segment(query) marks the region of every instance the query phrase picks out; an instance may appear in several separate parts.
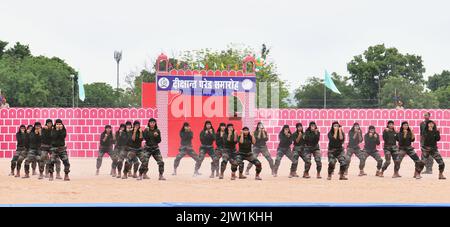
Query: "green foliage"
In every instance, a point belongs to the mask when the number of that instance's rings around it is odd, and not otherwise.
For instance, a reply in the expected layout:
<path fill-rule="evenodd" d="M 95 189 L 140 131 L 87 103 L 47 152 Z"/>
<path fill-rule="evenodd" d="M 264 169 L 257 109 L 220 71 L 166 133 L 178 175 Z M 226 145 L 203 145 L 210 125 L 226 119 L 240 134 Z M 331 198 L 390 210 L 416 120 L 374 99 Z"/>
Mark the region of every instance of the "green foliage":
<path fill-rule="evenodd" d="M 450 71 L 445 70 L 440 74 L 434 74 L 434 75 L 429 77 L 428 80 L 427 84 L 429 89 L 433 91 L 435 91 L 439 89 L 440 88 L 445 88 L 449 86 L 450 86 Z"/>
<path fill-rule="evenodd" d="M 436 108 L 440 105 L 437 99 L 432 93 L 424 91 L 424 87 L 422 85 L 413 83 L 404 78 L 398 77 L 391 77 L 387 79 L 386 78 L 386 82 L 381 91 L 381 101 L 382 107 L 387 108 L 396 108 L 395 96 L 397 95 L 404 104 L 404 108 Z"/>
<path fill-rule="evenodd" d="M 362 99 L 378 99 L 379 87 L 383 87 L 387 79 L 393 76 L 404 78 L 417 84 L 421 84 L 424 82 L 423 75 L 425 69 L 422 62 L 422 57 L 408 54 L 402 54 L 395 48 L 386 48 L 383 43 L 382 45 L 371 46 L 361 55 L 356 56 L 347 64 L 347 68 L 354 86 L 360 90 Z"/>
<path fill-rule="evenodd" d="M 359 97 L 359 91 L 349 84 L 349 78 L 341 76 L 336 73 L 332 73 L 332 78 L 336 86 L 342 94 L 333 93 L 330 89 L 326 88 L 327 96 L 327 108 L 354 108 L 363 106 L 366 107 L 371 107 L 369 103 L 365 100 L 361 100 Z M 295 90 L 295 94 L 294 98 L 297 103 L 297 108 L 324 108 L 324 88 L 323 79 L 316 77 L 312 77 L 307 80 L 306 84 Z"/>
<path fill-rule="evenodd" d="M 29 107 L 67 107 L 72 105 L 72 80 L 71 75 L 74 75 L 76 80 L 77 72 L 62 60 L 58 58 L 49 58 L 42 56 L 32 56 L 27 46 L 17 43 L 14 47 L 6 50 L 0 59 L 0 86 L 4 94 L 6 94 L 7 100 L 10 106 Z"/>

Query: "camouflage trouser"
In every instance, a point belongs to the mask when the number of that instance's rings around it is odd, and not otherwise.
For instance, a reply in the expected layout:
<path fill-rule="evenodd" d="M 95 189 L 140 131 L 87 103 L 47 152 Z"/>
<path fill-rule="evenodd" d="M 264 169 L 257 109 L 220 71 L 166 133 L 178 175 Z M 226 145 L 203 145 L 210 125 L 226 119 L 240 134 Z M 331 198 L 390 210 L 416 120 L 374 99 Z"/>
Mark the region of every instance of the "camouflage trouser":
<path fill-rule="evenodd" d="M 415 165 L 415 170 L 420 173 L 423 170 L 424 166 L 424 162 L 421 160 L 420 159 L 414 150 L 415 149 L 411 146 L 406 146 L 408 147 L 401 147 L 400 146 L 398 155 L 395 156 L 394 161 L 394 171 L 397 172 L 399 171 L 401 163 L 403 159 L 406 154 L 414 161 Z"/>
<path fill-rule="evenodd" d="M 293 150 L 292 161 L 290 170 L 291 172 L 295 172 L 297 171 L 299 158 L 303 153 L 304 151 L 304 146 L 294 146 Z"/>
<path fill-rule="evenodd" d="M 45 172 L 48 173 L 49 171 L 50 165 L 51 159 L 50 161 L 51 152 L 50 150 L 51 146 L 49 145 L 41 145 L 41 161 L 42 161 L 45 168 Z M 60 173 L 61 169 L 61 161 L 58 157 L 55 164 L 57 174 L 58 173 Z M 39 170 L 42 174 L 44 172 L 44 168 L 43 168 Z"/>
<path fill-rule="evenodd" d="M 17 170 L 20 170 L 21 167 L 20 166 L 18 163 L 19 158 L 21 153 L 26 152 L 26 148 L 24 147 L 17 147 L 17 150 L 15 151 L 11 161 L 11 172 L 14 172 L 14 168 L 15 170 L 17 166 Z"/>
<path fill-rule="evenodd" d="M 20 171 L 23 160 L 24 161 L 28 155 L 29 150 L 27 149 L 23 149 L 25 150 L 21 150 L 18 157 L 17 162 L 17 171 Z"/>
<path fill-rule="evenodd" d="M 280 147 L 277 149 L 277 153 L 274 166 L 274 171 L 276 174 L 280 165 L 281 160 L 285 154 L 292 163 L 293 159 L 293 155 L 290 148 L 284 148 Z"/>
<path fill-rule="evenodd" d="M 321 152 L 319 147 L 318 145 L 314 147 L 310 147 L 308 146 L 304 147 L 302 154 L 301 152 L 301 157 L 302 159 L 305 163 L 305 168 L 304 172 L 308 173 L 312 164 L 311 161 L 311 156 L 313 156 L 316 164 L 316 167 L 317 173 L 320 173 L 322 168 L 321 156 Z"/>
<path fill-rule="evenodd" d="M 117 163 L 116 167 L 118 171 L 118 173 L 120 173 L 122 169 L 124 162 L 127 156 L 127 150 L 125 146 L 117 146 L 114 148 L 114 152 L 117 157 Z"/>
<path fill-rule="evenodd" d="M 113 166 L 117 165 L 117 160 L 113 153 L 112 145 L 111 147 L 107 147 L 101 146 L 98 152 L 98 156 L 96 162 L 96 168 L 99 170 L 102 164 L 102 160 L 105 153 L 109 153 L 108 154 L 112 160 Z"/>
<path fill-rule="evenodd" d="M 348 161 L 347 170 L 346 170 L 347 172 L 350 165 L 353 154 L 357 155 L 356 156 L 360 161 L 359 165 L 359 169 L 362 170 L 364 169 L 364 165 L 366 157 L 365 158 L 366 154 L 358 147 L 353 147 L 355 148 L 349 147 L 347 149 L 346 157 Z"/>
<path fill-rule="evenodd" d="M 425 171 L 428 172 L 432 172 L 432 168 L 434 163 L 433 157 L 432 156 L 428 156 L 428 158 L 425 158 L 423 154 L 423 150 L 424 148 L 425 147 L 421 146 L 422 153 L 421 156 L 421 160 L 424 161 L 426 169 Z"/>
<path fill-rule="evenodd" d="M 274 165 L 274 162 L 271 156 L 267 147 L 268 146 L 257 147 L 259 146 L 254 146 L 253 149 L 253 153 L 256 158 L 258 157 L 260 153 L 262 154 L 269 163 L 270 168 L 273 172 Z M 246 172 L 247 171 L 248 171 L 252 168 L 253 164 L 250 162 L 247 166 Z"/>
<path fill-rule="evenodd" d="M 384 161 L 385 159 L 382 169 L 381 167 L 381 171 L 385 171 L 389 166 L 391 163 L 391 161 L 392 157 L 396 157 L 398 154 L 398 148 L 395 144 L 394 146 L 385 146 L 383 147 L 384 155 Z"/>
<path fill-rule="evenodd" d="M 396 157 L 397 156 L 399 151 L 397 146 L 395 145 L 393 146 L 384 146 L 383 151 L 384 149 L 385 161 L 382 167 L 382 171 L 385 171 L 388 167 L 390 165 L 392 157 Z"/>
<path fill-rule="evenodd" d="M 146 174 L 148 171 L 149 160 L 152 155 L 158 165 L 159 174 L 162 175 L 164 172 L 164 163 L 160 151 L 159 147 L 150 147 L 146 146 L 142 152 L 140 154 L 140 159 L 142 163 L 140 168 L 139 169 L 139 173 L 142 174 Z"/>
<path fill-rule="evenodd" d="M 51 153 L 49 169 L 49 173 L 53 173 L 54 171 L 54 166 L 57 161 L 58 157 L 62 162 L 64 166 L 64 171 L 67 175 L 70 171 L 70 165 L 66 149 L 66 147 L 53 147 L 50 149 Z"/>
<path fill-rule="evenodd" d="M 175 159 L 174 164 L 174 169 L 176 169 L 178 167 L 181 160 L 181 158 L 182 158 L 187 154 L 194 159 L 195 162 L 197 162 L 199 161 L 199 157 L 198 156 L 193 149 L 192 146 L 182 146 L 179 148 L 179 152 Z"/>
<path fill-rule="evenodd" d="M 335 168 L 336 162 L 338 161 L 340 165 L 340 168 L 339 173 L 342 174 L 344 173 L 347 167 L 347 159 L 345 155 L 344 150 L 343 148 L 336 148 L 334 149 L 328 150 L 328 159 L 329 163 L 328 168 L 328 173 L 329 175 L 333 173 Z"/>
<path fill-rule="evenodd" d="M 225 172 L 228 161 L 233 167 L 233 165 L 237 165 L 236 158 L 237 155 L 236 150 L 232 149 L 224 148 L 222 154 L 221 171 L 222 175 Z"/>
<path fill-rule="evenodd" d="M 256 174 L 258 174 L 261 172 L 262 168 L 261 162 L 259 161 L 253 153 L 243 154 L 245 153 L 240 153 L 236 155 L 236 161 L 232 163 L 231 168 L 231 169 L 234 174 L 237 170 L 239 165 L 239 173 L 242 174 L 244 170 L 244 160 L 246 160 L 256 166 Z"/>
<path fill-rule="evenodd" d="M 135 174 L 138 171 L 139 161 L 138 157 L 140 156 L 142 150 L 140 149 L 142 148 L 128 148 L 128 151 L 126 159 L 125 158 L 124 174 L 126 174 L 131 171 L 132 165 L 134 169 L 133 170 Z"/>
<path fill-rule="evenodd" d="M 212 160 L 211 165 L 211 171 L 214 172 L 219 164 L 219 160 L 215 153 L 213 146 L 211 146 L 201 145 L 199 151 L 199 157 L 197 162 L 196 163 L 195 167 L 195 171 L 198 171 L 199 170 L 204 159 L 206 154 L 209 154 Z"/>
<path fill-rule="evenodd" d="M 39 150 L 29 150 L 27 157 L 25 161 L 25 173 L 29 174 L 30 163 L 34 162 L 38 162 L 39 166 L 39 169 L 44 169 L 44 164 L 41 160 L 41 151 Z"/>
<path fill-rule="evenodd" d="M 445 164 L 437 148 L 438 147 L 423 147 L 422 150 L 423 158 L 425 159 L 429 159 L 427 158 L 432 157 L 438 164 L 439 172 L 442 174 L 445 168 Z"/>
<path fill-rule="evenodd" d="M 381 170 L 383 163 L 383 161 L 380 155 L 377 150 L 363 150 L 364 154 L 364 159 L 361 160 L 360 166 L 360 170 L 363 170 L 365 166 L 365 164 L 367 157 L 371 156 L 372 157 L 376 160 L 377 164 L 377 169 L 378 171 Z"/>
<path fill-rule="evenodd" d="M 218 173 L 220 169 L 220 158 L 222 158 L 223 150 L 225 148 L 218 148 L 220 147 L 216 148 L 215 152 L 217 159 L 216 157 L 217 161 L 217 165 L 214 167 L 216 167 L 215 171 Z"/>

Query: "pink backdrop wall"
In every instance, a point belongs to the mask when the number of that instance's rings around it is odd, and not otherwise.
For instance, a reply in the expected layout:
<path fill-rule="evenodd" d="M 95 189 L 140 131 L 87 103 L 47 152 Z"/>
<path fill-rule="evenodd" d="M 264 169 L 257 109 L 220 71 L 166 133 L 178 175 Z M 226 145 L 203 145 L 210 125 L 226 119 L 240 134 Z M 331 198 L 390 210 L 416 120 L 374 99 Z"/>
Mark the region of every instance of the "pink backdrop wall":
<path fill-rule="evenodd" d="M 60 117 L 65 124 L 68 132 L 66 143 L 70 157 L 95 157 L 97 154 L 99 135 L 103 130 L 103 125 L 110 124 L 116 131 L 119 124 L 129 120 L 140 120 L 144 126 L 150 117 L 157 117 L 157 109 L 123 109 L 101 108 L 67 108 L 63 109 L 57 108 L 11 108 L 9 109 L 0 109 L 0 158 L 10 158 L 16 148 L 15 135 L 20 124 L 31 124 L 37 121 L 44 123 L 47 118 L 55 119 Z M 404 120 L 408 120 L 416 135 L 416 141 L 419 141 L 419 125 L 425 112 L 431 112 L 432 119 L 436 121 L 441 133 L 441 140 L 438 144 L 441 154 L 446 157 L 450 156 L 450 109 L 441 110 L 437 109 L 431 110 L 417 110 L 413 109 L 403 110 L 371 109 L 329 109 L 325 110 L 315 109 L 258 109 L 256 114 L 255 123 L 251 128 L 255 127 L 257 121 L 262 121 L 267 129 L 269 134 L 268 146 L 273 155 L 276 153 L 277 135 L 283 125 L 288 123 L 294 131 L 295 123 L 300 122 L 306 127 L 311 120 L 316 121 L 322 135 L 320 145 L 325 156 L 327 143 L 326 134 L 333 120 L 338 120 L 344 127 L 346 134 L 355 121 L 359 122 L 365 132 L 369 125 L 375 125 L 379 133 L 385 126 L 387 120 L 392 119 L 397 126 Z M 415 142 L 414 146 L 418 149 L 419 143 Z"/>

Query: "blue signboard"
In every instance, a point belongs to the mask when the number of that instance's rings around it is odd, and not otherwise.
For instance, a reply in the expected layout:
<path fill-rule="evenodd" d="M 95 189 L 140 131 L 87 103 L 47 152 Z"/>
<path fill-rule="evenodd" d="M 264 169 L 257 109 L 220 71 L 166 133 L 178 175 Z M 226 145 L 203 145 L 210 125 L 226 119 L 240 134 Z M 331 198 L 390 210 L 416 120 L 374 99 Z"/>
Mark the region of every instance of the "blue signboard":
<path fill-rule="evenodd" d="M 255 77 L 219 77 L 197 76 L 157 76 L 157 91 L 176 91 L 189 92 L 194 95 L 203 95 L 207 96 L 214 95 L 228 95 L 234 92 L 256 92 L 256 81 Z"/>

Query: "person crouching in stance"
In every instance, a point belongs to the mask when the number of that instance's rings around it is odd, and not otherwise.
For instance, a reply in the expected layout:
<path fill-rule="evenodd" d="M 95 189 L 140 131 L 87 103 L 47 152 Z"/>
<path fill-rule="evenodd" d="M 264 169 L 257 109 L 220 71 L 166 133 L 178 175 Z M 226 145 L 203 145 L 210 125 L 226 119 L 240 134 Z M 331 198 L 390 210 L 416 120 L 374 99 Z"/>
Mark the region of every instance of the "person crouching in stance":
<path fill-rule="evenodd" d="M 236 158 L 236 162 L 233 163 L 231 168 L 232 172 L 231 180 L 235 180 L 236 176 L 235 173 L 239 165 L 239 179 L 243 179 L 247 178 L 243 175 L 244 169 L 244 159 L 256 166 L 256 173 L 255 180 L 262 180 L 260 176 L 260 171 L 261 173 L 262 167 L 261 162 L 253 155 L 252 151 L 252 147 L 256 142 L 254 135 L 250 132 L 248 127 L 244 127 L 241 134 L 238 139 L 239 143 L 239 151 Z"/>
<path fill-rule="evenodd" d="M 328 135 L 329 142 L 328 147 L 328 157 L 329 161 L 328 170 L 328 175 L 327 180 L 331 180 L 335 167 L 337 161 L 339 161 L 340 167 L 339 173 L 340 177 L 339 180 L 347 180 L 344 174 L 347 167 L 347 160 L 344 151 L 343 144 L 345 140 L 345 136 L 341 126 L 337 121 L 333 123 Z"/>

